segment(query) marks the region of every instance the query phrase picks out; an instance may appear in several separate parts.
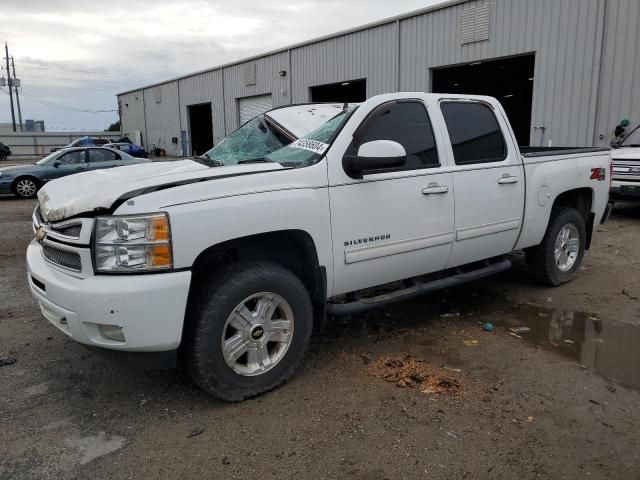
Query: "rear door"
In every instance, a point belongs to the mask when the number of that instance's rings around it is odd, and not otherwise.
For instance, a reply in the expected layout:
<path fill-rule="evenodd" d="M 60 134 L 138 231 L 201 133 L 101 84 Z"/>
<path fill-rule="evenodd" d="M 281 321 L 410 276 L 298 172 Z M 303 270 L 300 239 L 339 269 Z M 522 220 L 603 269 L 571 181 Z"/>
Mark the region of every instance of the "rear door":
<path fill-rule="evenodd" d="M 525 178 L 522 161 L 503 113 L 488 103 L 480 101 L 444 100 L 439 103 L 450 141 L 448 152 L 453 164 L 453 188 L 455 192 L 455 240 L 447 268 L 452 267 L 508 253 L 514 248 L 523 220 Z"/>
<path fill-rule="evenodd" d="M 120 155 L 112 149 L 102 148 L 97 148 L 95 149 L 89 149 L 88 152 L 89 169 L 93 170 L 97 169 L 110 168 L 121 165 Z"/>
<path fill-rule="evenodd" d="M 334 294 L 344 293 L 440 270 L 445 266 L 453 242 L 453 195 L 451 175 L 441 161 L 442 135 L 435 133 L 427 106 L 422 99 L 409 99 L 382 103 L 370 111 L 354 135 L 353 130 L 355 124 L 348 124 L 328 153 L 331 215 L 334 252 Z M 402 144 L 408 154 L 405 166 L 354 178 L 349 176 L 343 167 L 342 154 L 356 154 L 360 145 L 375 140 L 391 140 Z"/>

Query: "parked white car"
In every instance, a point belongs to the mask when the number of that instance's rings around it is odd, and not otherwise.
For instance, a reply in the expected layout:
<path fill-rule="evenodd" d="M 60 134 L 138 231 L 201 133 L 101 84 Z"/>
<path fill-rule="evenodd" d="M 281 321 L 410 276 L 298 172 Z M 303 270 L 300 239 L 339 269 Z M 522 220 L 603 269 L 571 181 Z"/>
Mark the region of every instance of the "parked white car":
<path fill-rule="evenodd" d="M 612 150 L 613 166 L 613 180 L 610 193 L 612 200 L 619 201 L 640 201 L 640 127 L 637 127 L 622 141 L 618 148 Z"/>
<path fill-rule="evenodd" d="M 491 97 L 410 93 L 377 95 L 358 106 L 303 105 L 275 109 L 250 126 L 255 134 L 233 134 L 219 147 L 229 153 L 202 159 L 134 166 L 81 174 L 47 184 L 39 193 L 39 204 L 34 213 L 35 239 L 27 249 L 28 281 L 45 317 L 74 341 L 130 360 L 181 361 L 201 388 L 224 400 L 236 401 L 259 394 L 283 383 L 302 361 L 314 324 L 322 323 L 327 315 L 348 314 L 509 269 L 508 253 L 524 249 L 533 275 L 548 285 L 560 285 L 575 278 L 596 225 L 607 220 L 610 158 L 609 150 L 583 149 L 521 153 L 501 104 Z M 276 138 L 288 145 L 266 153 L 263 140 Z"/>

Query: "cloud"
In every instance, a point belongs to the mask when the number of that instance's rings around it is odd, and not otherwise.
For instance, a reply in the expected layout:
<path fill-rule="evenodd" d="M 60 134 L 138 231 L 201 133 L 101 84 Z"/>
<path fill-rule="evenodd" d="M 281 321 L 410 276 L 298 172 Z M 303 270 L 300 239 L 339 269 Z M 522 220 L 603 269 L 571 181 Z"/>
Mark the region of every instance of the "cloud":
<path fill-rule="evenodd" d="M 316 0 L 257 2 L 253 0 L 189 0 L 177 3 L 169 0 L 111 0 L 108 4 L 73 0 L 4 0 L 2 8 L 3 32 L 15 59 L 17 72 L 26 92 L 53 102 L 78 108 L 102 109 L 115 108 L 117 92 L 164 80 L 291 44 L 434 4 L 442 0 L 408 0 L 393 2 L 386 0 Z M 50 126 L 82 126 L 96 128 L 104 127 L 116 119 L 114 114 L 76 114 L 39 105 L 25 96 L 22 100 L 23 117 L 41 119 Z M 0 91 L 0 122 L 10 121 L 8 97 Z"/>

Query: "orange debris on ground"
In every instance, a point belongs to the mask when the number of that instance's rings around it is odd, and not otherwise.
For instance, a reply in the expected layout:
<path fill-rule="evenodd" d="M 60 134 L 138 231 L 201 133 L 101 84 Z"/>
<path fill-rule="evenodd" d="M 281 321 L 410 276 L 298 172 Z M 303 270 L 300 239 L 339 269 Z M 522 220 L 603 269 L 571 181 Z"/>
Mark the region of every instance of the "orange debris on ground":
<path fill-rule="evenodd" d="M 395 383 L 399 388 L 413 388 L 418 389 L 423 393 L 445 393 L 451 395 L 459 395 L 462 391 L 462 384 L 454 372 L 434 366 L 424 360 L 419 359 L 385 356 L 371 362 L 367 368 L 368 373 L 391 383 Z"/>

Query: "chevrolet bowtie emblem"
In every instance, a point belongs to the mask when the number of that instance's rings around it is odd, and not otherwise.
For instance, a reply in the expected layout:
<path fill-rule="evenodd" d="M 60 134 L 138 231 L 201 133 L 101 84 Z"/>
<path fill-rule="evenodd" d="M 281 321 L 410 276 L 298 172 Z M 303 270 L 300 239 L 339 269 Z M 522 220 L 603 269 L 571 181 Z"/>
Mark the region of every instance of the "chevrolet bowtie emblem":
<path fill-rule="evenodd" d="M 42 242 L 46 236 L 46 233 L 43 227 L 41 226 L 36 230 L 35 235 L 35 237 L 38 242 Z"/>

